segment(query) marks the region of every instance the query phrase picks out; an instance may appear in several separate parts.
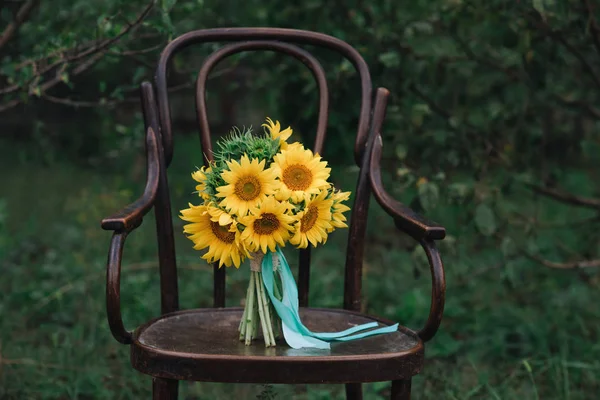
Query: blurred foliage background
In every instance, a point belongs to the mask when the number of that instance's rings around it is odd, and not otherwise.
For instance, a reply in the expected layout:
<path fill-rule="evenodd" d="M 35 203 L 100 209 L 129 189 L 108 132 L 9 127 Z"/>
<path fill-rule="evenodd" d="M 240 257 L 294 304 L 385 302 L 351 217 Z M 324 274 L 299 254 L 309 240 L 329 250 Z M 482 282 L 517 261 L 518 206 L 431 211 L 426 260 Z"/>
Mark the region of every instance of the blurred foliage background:
<path fill-rule="evenodd" d="M 206 0 L 0 0 L 0 267 L 0 399 L 147 399 L 151 381 L 129 368 L 127 349 L 110 338 L 104 310 L 104 267 L 109 235 L 99 229 L 99 220 L 137 197 L 144 185 L 143 131 L 137 89 L 141 81 L 151 79 L 161 49 L 174 37 L 193 29 L 233 26 L 267 26 L 315 30 L 341 38 L 356 48 L 369 64 L 375 86 L 386 86 L 392 94 L 384 130 L 386 184 L 395 197 L 447 227 L 449 235 L 441 245 L 448 275 L 447 308 L 442 328 L 427 350 L 427 367 L 412 385 L 415 399 L 596 399 L 600 389 L 600 279 L 599 194 L 600 50 L 599 6 L 594 0 L 416 0 L 405 2 L 247 0 L 243 2 Z M 219 65 L 209 81 L 210 118 L 214 132 L 227 133 L 232 125 L 260 125 L 266 114 L 294 127 L 299 139 L 310 140 L 316 121 L 316 87 L 308 70 L 297 62 L 272 52 L 245 53 Z M 365 267 L 365 309 L 416 328 L 423 323 L 429 308 L 430 280 L 423 255 L 374 204 L 370 216 Z M 176 154 L 170 172 L 175 212 L 192 200 L 193 185 L 188 175 L 201 161 L 194 110 L 193 83 L 202 61 L 217 45 L 192 48 L 176 58 L 170 79 Z M 328 73 L 332 106 L 325 155 L 334 167 L 337 185 L 352 191 L 357 174 L 351 156 L 359 103 L 357 77 L 350 64 L 326 51 L 314 49 Z M 129 240 L 123 270 L 124 319 L 131 327 L 157 314 L 159 289 L 152 221 L 148 221 Z M 284 386 L 185 384 L 181 388 L 182 398 L 343 398 L 342 386 Z M 342 263 L 345 240 L 342 232 L 314 254 L 311 305 L 340 306 L 342 297 Z M 209 306 L 211 293 L 211 269 L 200 260 L 182 234 L 177 237 L 183 307 Z M 248 278 L 240 271 L 228 277 L 228 305 L 239 304 Z M 389 396 L 389 383 L 364 385 L 366 399 Z M 181 222 L 175 217 L 176 232 L 181 232 Z"/>

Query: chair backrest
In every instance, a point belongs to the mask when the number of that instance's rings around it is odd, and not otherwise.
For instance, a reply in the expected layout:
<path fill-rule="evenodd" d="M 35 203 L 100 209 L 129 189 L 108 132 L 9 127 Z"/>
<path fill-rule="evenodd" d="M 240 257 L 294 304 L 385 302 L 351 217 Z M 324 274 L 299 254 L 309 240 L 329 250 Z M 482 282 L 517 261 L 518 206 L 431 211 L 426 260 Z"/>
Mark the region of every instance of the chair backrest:
<path fill-rule="evenodd" d="M 344 309 L 360 310 L 360 303 L 363 247 L 370 190 L 367 168 L 369 164 L 369 151 L 365 151 L 374 135 L 368 132 L 371 124 L 372 86 L 368 67 L 358 52 L 348 44 L 331 36 L 313 32 L 278 28 L 221 28 L 189 32 L 172 41 L 161 54 L 155 78 L 155 92 L 149 83 L 142 84 L 142 96 L 146 126 L 160 132 L 162 144 L 160 183 L 155 206 L 159 245 L 162 309 L 163 313 L 178 310 L 177 277 L 169 194 L 166 170 L 173 156 L 173 137 L 167 88 L 167 79 L 170 62 L 177 53 L 191 45 L 212 42 L 240 42 L 227 45 L 216 51 L 205 60 L 199 72 L 196 85 L 196 105 L 202 150 L 205 164 L 212 160 L 212 148 L 205 96 L 207 78 L 214 66 L 228 56 L 245 51 L 266 50 L 284 53 L 297 58 L 311 70 L 319 89 L 319 110 L 315 142 L 312 150 L 317 153 L 322 152 L 327 126 L 329 100 L 326 77 L 321 65 L 312 55 L 294 44 L 314 45 L 327 48 L 340 53 L 354 65 L 360 77 L 361 101 L 354 151 L 354 157 L 361 170 L 354 196 L 354 201 L 350 222 L 345 270 Z M 300 250 L 299 277 L 298 287 L 300 306 L 308 305 L 308 291 L 310 271 L 310 249 Z M 214 266 L 214 307 L 225 307 L 225 269 Z M 380 105 L 379 112 L 374 112 L 382 119 L 386 104 Z M 387 91 L 383 90 L 377 93 L 387 98 Z"/>

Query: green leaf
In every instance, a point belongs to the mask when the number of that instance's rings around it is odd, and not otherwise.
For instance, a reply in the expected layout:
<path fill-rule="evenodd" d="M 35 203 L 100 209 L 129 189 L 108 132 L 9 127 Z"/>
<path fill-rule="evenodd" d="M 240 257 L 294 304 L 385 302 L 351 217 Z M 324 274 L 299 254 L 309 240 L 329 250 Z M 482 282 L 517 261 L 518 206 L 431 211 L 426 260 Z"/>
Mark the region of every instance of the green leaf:
<path fill-rule="evenodd" d="M 411 258 L 414 263 L 419 266 L 424 266 L 428 265 L 428 260 L 427 255 L 423 248 L 420 246 L 416 246 L 412 252 L 411 254 Z"/>
<path fill-rule="evenodd" d="M 477 228 L 482 234 L 486 236 L 490 236 L 495 233 L 497 228 L 496 223 L 496 219 L 493 211 L 490 206 L 484 203 L 480 203 L 476 208 L 475 213 L 475 224 Z"/>
<path fill-rule="evenodd" d="M 502 253 L 506 259 L 516 254 L 517 250 L 516 246 L 512 238 L 508 237 L 504 237 L 502 241 L 501 246 Z"/>
<path fill-rule="evenodd" d="M 411 113 L 411 118 L 412 122 L 415 126 L 420 127 L 423 123 L 424 117 L 432 113 L 428 105 L 423 103 L 417 103 L 412 106 Z"/>
<path fill-rule="evenodd" d="M 162 10 L 165 12 L 167 12 L 172 9 L 177 2 L 177 0 L 162 0 L 161 5 Z"/>
<path fill-rule="evenodd" d="M 396 170 L 396 174 L 399 178 L 403 178 L 408 176 L 411 174 L 411 170 L 408 168 L 404 167 L 401 167 Z"/>
<path fill-rule="evenodd" d="M 451 197 L 456 199 L 459 200 L 464 200 L 471 192 L 471 185 L 466 183 L 453 183 L 449 185 L 448 186 L 448 192 Z"/>
<path fill-rule="evenodd" d="M 540 14 L 545 21 L 546 19 L 544 1 L 545 0 L 533 0 L 533 8 L 540 13 Z"/>
<path fill-rule="evenodd" d="M 428 349 L 428 353 L 430 357 L 447 357 L 452 355 L 458 353 L 461 348 L 461 342 L 453 337 L 452 335 L 443 329 L 437 333 L 436 340 L 432 343 L 433 345 Z"/>
<path fill-rule="evenodd" d="M 146 67 L 142 66 L 137 68 L 136 69 L 133 75 L 132 81 L 134 84 L 138 84 L 140 82 L 145 78 L 146 74 Z"/>
<path fill-rule="evenodd" d="M 424 115 L 428 115 L 431 114 L 431 110 L 428 104 L 422 103 L 418 103 L 413 106 L 413 112 L 415 113 L 419 113 Z"/>
<path fill-rule="evenodd" d="M 424 210 L 427 211 L 432 210 L 437 205 L 439 198 L 439 188 L 435 183 L 431 182 L 426 182 L 419 185 L 418 190 L 419 200 Z"/>
<path fill-rule="evenodd" d="M 527 372 L 531 374 L 532 372 L 532 368 L 530 364 L 527 360 L 523 360 L 522 362 L 524 366 L 527 371 Z"/>
<path fill-rule="evenodd" d="M 161 16 L 162 21 L 164 25 L 163 29 L 169 34 L 173 32 L 174 30 L 174 26 L 172 22 L 172 20 L 168 12 L 163 12 Z"/>
<path fill-rule="evenodd" d="M 395 150 L 396 156 L 399 160 L 403 160 L 406 158 L 408 151 L 407 147 L 402 144 L 398 144 Z"/>
<path fill-rule="evenodd" d="M 443 241 L 440 242 L 440 248 L 444 249 L 444 252 L 448 252 L 450 254 L 456 254 L 456 250 L 457 240 L 455 236 L 450 235 L 446 235 L 446 236 Z"/>
<path fill-rule="evenodd" d="M 384 53 L 379 56 L 379 60 L 384 66 L 389 68 L 398 67 L 400 64 L 400 58 L 399 54 L 395 51 L 390 51 L 385 53 Z"/>

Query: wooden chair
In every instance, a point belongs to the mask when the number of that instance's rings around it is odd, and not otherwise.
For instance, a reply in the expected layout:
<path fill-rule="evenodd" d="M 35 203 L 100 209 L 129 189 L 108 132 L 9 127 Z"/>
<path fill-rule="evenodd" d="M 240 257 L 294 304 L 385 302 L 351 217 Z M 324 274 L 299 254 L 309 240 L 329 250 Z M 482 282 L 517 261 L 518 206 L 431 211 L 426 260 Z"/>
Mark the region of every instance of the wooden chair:
<path fill-rule="evenodd" d="M 389 196 L 381 185 L 380 162 L 382 147 L 381 130 L 389 92 L 383 88 L 377 88 L 372 108 L 372 85 L 367 65 L 358 52 L 345 42 L 323 34 L 305 31 L 274 28 L 202 29 L 185 34 L 172 41 L 162 52 L 156 74 L 154 87 L 147 81 L 140 86 L 146 130 L 147 164 L 147 183 L 144 193 L 139 199 L 116 214 L 102 221 L 102 229 L 113 231 L 108 260 L 106 298 L 109 327 L 117 341 L 131 346 L 131 361 L 134 368 L 153 377 L 153 399 L 177 399 L 178 380 L 259 383 L 345 383 L 348 399 L 362 399 L 360 382 L 392 381 L 392 399 L 410 399 L 411 378 L 422 370 L 424 359 L 424 343 L 433 337 L 440 324 L 444 307 L 445 287 L 444 270 L 435 242 L 445 237 L 444 228 L 423 218 Z M 274 348 L 266 348 L 260 343 L 247 347 L 238 340 L 237 327 L 243 311 L 239 308 L 225 308 L 225 268 L 214 268 L 214 308 L 180 310 L 172 218 L 167 173 L 173 154 L 173 138 L 167 89 L 167 75 L 170 62 L 175 54 L 188 46 L 208 42 L 235 42 L 219 49 L 206 59 L 199 73 L 196 88 L 196 103 L 202 149 L 207 163 L 212 156 L 205 97 L 205 84 L 210 71 L 223 58 L 242 51 L 265 50 L 281 52 L 297 58 L 311 70 L 318 84 L 320 94 L 319 114 L 313 151 L 322 152 L 328 116 L 328 93 L 325 75 L 319 62 L 307 52 L 291 43 L 322 46 L 340 53 L 354 65 L 361 79 L 361 104 L 354 153 L 354 158 L 360 169 L 351 216 L 345 270 L 344 309 L 308 309 L 310 250 L 300 251 L 298 287 L 302 321 L 313 331 L 339 331 L 354 325 L 374 321 L 389 325 L 393 322 L 360 313 L 361 297 L 361 275 L 368 206 L 371 194 L 395 221 L 396 226 L 419 242 L 427 254 L 432 274 L 432 301 L 428 319 L 423 329 L 415 331 L 402 327 L 395 333 L 376 336 L 351 342 L 333 344 L 330 351 L 307 349 L 293 350 L 283 343 Z M 140 225 L 144 217 L 153 207 L 156 218 L 160 271 L 162 315 L 131 331 L 124 329 L 120 308 L 120 278 L 122 251 L 127 235 Z"/>

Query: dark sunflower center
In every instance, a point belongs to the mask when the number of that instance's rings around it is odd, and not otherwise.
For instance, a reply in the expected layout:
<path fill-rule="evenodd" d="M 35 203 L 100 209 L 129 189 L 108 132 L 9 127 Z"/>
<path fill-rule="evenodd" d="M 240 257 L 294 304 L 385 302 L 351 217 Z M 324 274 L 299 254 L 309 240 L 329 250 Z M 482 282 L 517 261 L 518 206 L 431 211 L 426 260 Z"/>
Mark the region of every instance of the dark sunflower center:
<path fill-rule="evenodd" d="M 317 220 L 318 216 L 318 209 L 315 205 L 310 205 L 306 213 L 302 217 L 300 221 L 300 232 L 305 233 L 311 229 L 315 224 Z"/>
<path fill-rule="evenodd" d="M 287 187 L 292 190 L 306 190 L 310 185 L 313 179 L 312 173 L 306 166 L 299 164 L 295 164 L 290 166 L 289 166 L 284 170 L 282 174 L 282 178 Z"/>
<path fill-rule="evenodd" d="M 229 231 L 231 224 L 223 226 L 216 222 L 211 221 L 210 223 L 213 234 L 220 240 L 225 243 L 230 244 L 234 242 L 235 238 L 235 232 L 231 232 Z"/>
<path fill-rule="evenodd" d="M 235 185 L 234 191 L 237 196 L 243 200 L 248 201 L 253 200 L 257 198 L 261 192 L 261 185 L 258 179 L 254 176 L 246 176 L 239 178 Z"/>
<path fill-rule="evenodd" d="M 271 234 L 279 228 L 280 224 L 279 220 L 274 214 L 270 213 L 263 213 L 260 219 L 256 219 L 253 224 L 254 230 L 257 234 L 266 235 Z"/>

